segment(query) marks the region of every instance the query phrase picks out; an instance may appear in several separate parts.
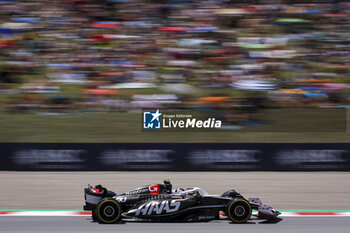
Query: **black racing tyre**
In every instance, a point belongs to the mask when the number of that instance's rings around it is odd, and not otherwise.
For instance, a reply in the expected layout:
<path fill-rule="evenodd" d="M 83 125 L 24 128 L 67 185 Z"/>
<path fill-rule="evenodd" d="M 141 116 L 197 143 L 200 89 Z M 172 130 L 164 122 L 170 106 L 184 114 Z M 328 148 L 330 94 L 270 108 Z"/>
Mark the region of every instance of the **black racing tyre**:
<path fill-rule="evenodd" d="M 106 224 L 112 224 L 117 222 L 120 221 L 121 217 L 121 207 L 119 203 L 114 199 L 110 198 L 105 198 L 100 201 L 96 208 L 96 214 L 97 220 L 99 223 Z"/>
<path fill-rule="evenodd" d="M 252 213 L 252 209 L 250 204 L 249 203 L 249 202 L 244 199 L 233 199 L 228 203 L 226 212 L 229 219 L 230 220 L 235 223 L 243 223 L 247 222 L 250 218 Z"/>

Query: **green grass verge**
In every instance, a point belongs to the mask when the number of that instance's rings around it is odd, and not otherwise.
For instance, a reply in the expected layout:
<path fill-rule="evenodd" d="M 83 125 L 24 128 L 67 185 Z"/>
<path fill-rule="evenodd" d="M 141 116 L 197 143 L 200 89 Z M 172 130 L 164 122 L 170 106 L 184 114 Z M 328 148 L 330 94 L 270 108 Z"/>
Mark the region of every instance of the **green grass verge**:
<path fill-rule="evenodd" d="M 183 131 L 179 130 L 173 131 L 158 131 L 146 132 L 141 130 L 141 113 L 90 113 L 56 116 L 47 116 L 31 114 L 18 114 L 0 113 L 0 142 L 109 142 L 114 143 L 137 142 L 141 143 L 156 142 L 195 142 L 199 143 L 214 142 L 232 143 L 237 142 L 320 142 L 350 142 L 350 135 L 346 130 L 346 114 L 340 115 L 334 111 L 324 111 L 321 115 L 319 111 L 317 114 L 312 111 L 307 112 L 295 110 L 269 110 L 263 113 L 261 118 L 266 124 L 258 126 L 246 126 L 242 130 L 188 131 Z"/>

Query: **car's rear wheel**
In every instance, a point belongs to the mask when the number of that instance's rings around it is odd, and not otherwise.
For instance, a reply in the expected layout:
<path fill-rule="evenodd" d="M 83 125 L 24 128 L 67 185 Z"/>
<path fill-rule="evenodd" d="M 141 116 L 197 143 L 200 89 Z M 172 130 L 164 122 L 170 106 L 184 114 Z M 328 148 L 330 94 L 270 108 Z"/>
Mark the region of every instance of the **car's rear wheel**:
<path fill-rule="evenodd" d="M 118 202 L 115 200 L 111 198 L 106 198 L 102 200 L 101 200 L 96 209 L 96 216 L 99 223 L 108 224 L 116 223 L 116 222 L 120 221 L 121 217 L 121 208 Z"/>
<path fill-rule="evenodd" d="M 247 222 L 250 218 L 252 213 L 252 209 L 251 206 L 248 201 L 247 201 L 243 199 L 234 199 L 229 202 L 227 208 L 227 215 L 230 220 L 235 223 L 243 223 Z"/>

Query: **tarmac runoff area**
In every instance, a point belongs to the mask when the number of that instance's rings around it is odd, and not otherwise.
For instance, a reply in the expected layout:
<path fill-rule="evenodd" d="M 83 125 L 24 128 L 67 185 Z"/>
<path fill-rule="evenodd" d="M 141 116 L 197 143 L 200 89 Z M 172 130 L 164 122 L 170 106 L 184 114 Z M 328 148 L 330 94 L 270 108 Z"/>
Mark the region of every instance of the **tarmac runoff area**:
<path fill-rule="evenodd" d="M 84 202 L 83 189 L 89 184 L 93 185 L 101 184 L 109 189 L 119 193 L 148 184 L 160 183 L 167 178 L 171 179 L 174 188 L 179 187 L 200 187 L 212 194 L 221 194 L 230 189 L 235 189 L 246 197 L 259 197 L 262 201 L 278 210 L 350 210 L 350 172 L 0 172 L 0 185 L 1 189 L 0 202 L 0 209 L 7 210 L 40 209 L 53 210 L 58 209 L 81 210 Z M 295 224 L 309 231 L 318 230 L 308 221 L 314 221 L 314 224 L 326 224 L 328 217 L 314 219 L 311 217 L 304 219 L 283 221 L 282 225 Z M 57 227 L 56 231 L 65 227 L 65 223 L 74 225 L 80 217 L 72 219 L 65 217 L 46 217 L 48 222 Z M 214 231 L 216 223 L 210 223 L 202 225 L 183 225 L 174 225 L 195 230 Z M 41 217 L 24 217 L 25 221 L 12 229 L 20 229 L 21 225 L 25 230 L 26 224 L 35 225 Z M 335 221 L 349 228 L 350 218 L 337 217 Z M 1 218 L 0 231 L 4 230 L 7 223 L 2 220 L 11 218 L 5 216 Z M 135 224 L 134 231 L 142 228 L 143 224 Z M 77 224 L 82 232 L 90 224 L 84 226 Z M 23 217 L 12 216 L 10 222 Z M 230 227 L 238 228 L 225 223 L 223 229 Z M 166 225 L 156 224 L 162 229 Z M 157 225 L 146 225 L 151 229 Z M 327 229 L 331 232 L 330 228 L 318 229 L 321 230 Z M 81 221 L 85 224 L 90 221 Z"/>
<path fill-rule="evenodd" d="M 103 225 L 92 222 L 90 217 L 86 216 L 68 217 L 12 217 L 2 216 L 0 219 L 0 232 L 13 233 L 35 233 L 48 232 L 52 233 L 73 232 L 91 233 L 100 232 L 108 233 L 109 232 L 120 232 L 137 233 L 141 232 L 148 233 L 161 232 L 174 233 L 182 232 L 201 233 L 242 232 L 249 233 L 253 232 L 262 233 L 278 232 L 289 233 L 302 232 L 333 233 L 348 233 L 350 228 L 350 217 L 285 217 L 280 222 L 273 224 L 265 223 L 261 221 L 250 221 L 244 224 L 232 224 L 228 221 L 214 221 L 206 223 L 145 223 L 129 222 L 122 224 Z"/>

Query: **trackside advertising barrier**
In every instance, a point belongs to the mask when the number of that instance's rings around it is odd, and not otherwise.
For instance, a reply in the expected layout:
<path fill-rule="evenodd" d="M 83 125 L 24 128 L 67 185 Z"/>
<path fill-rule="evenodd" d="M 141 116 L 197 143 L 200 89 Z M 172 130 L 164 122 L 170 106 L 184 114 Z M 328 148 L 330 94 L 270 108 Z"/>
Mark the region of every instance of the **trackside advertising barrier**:
<path fill-rule="evenodd" d="M 0 170 L 35 171 L 350 171 L 350 144 L 342 143 L 310 143 L 211 143 L 202 144 L 197 143 L 80 143 L 0 143 Z"/>

